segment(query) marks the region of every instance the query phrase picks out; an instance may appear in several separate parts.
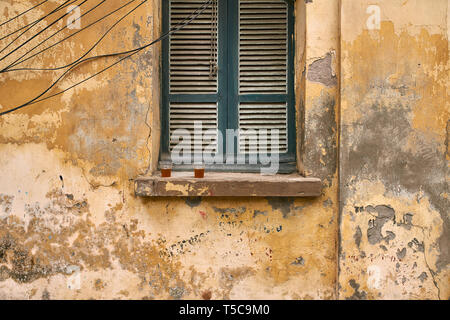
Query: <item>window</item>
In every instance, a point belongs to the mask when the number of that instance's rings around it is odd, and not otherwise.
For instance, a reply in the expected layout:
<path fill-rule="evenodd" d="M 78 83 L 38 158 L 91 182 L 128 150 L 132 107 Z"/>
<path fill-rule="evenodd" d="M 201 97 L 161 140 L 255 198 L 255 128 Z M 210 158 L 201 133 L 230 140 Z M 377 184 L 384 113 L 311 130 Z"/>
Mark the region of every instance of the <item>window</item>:
<path fill-rule="evenodd" d="M 276 154 L 279 160 L 279 173 L 295 172 L 296 164 L 294 74 L 294 30 L 293 1 L 281 0 L 212 0 L 211 4 L 189 24 L 173 34 L 162 44 L 162 99 L 161 144 L 160 161 L 169 160 L 174 152 L 181 146 L 192 151 L 193 157 L 205 151 L 213 154 L 223 154 L 223 160 L 206 166 L 217 171 L 256 172 L 266 164 L 260 156 L 252 157 L 264 151 L 271 155 Z M 206 0 L 163 0 L 163 32 L 180 25 L 200 9 Z M 190 169 L 192 165 L 186 163 L 174 166 L 175 170 Z M 179 132 L 189 133 L 189 139 L 179 139 Z"/>

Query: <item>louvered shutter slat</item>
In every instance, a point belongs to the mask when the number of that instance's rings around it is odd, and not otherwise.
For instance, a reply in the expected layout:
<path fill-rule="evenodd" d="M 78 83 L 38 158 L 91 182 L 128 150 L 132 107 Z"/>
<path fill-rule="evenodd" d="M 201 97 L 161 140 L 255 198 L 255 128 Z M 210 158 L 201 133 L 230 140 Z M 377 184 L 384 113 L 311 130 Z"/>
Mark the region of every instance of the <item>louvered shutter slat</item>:
<path fill-rule="evenodd" d="M 239 95 L 256 95 L 275 94 L 287 96 L 288 80 L 287 72 L 288 56 L 288 8 L 286 2 L 282 0 L 239 0 Z M 286 153 L 288 149 L 287 101 L 281 102 L 264 102 L 240 103 L 238 108 L 240 133 L 239 142 L 239 151 L 244 154 L 249 154 L 262 151 L 280 153 Z M 270 129 L 278 129 L 279 136 L 277 141 L 272 141 Z M 267 137 L 261 136 L 261 129 L 266 129 Z"/>
<path fill-rule="evenodd" d="M 287 90 L 287 74 L 286 70 L 287 58 L 288 9 L 286 3 L 282 0 L 239 0 L 239 94 L 252 93 L 269 93 L 286 94 Z M 265 70 L 278 70 L 280 74 L 264 74 L 257 72 L 251 72 L 257 70 L 255 67 L 263 65 Z"/>
<path fill-rule="evenodd" d="M 183 94 L 194 95 L 213 94 L 217 93 L 218 85 L 217 75 L 211 72 L 211 65 L 215 61 L 211 58 L 217 55 L 217 26 L 212 23 L 213 11 L 211 6 L 205 9 L 192 22 L 176 32 L 169 37 L 169 91 L 171 95 Z M 195 153 L 213 145 L 215 152 L 217 147 L 217 132 L 210 134 L 207 130 L 218 130 L 218 108 L 216 103 L 169 102 L 169 148 L 171 152 L 176 145 L 185 147 Z M 172 28 L 184 22 L 204 4 L 204 0 L 169 0 L 169 23 Z M 177 141 L 175 131 L 180 129 L 187 131 L 190 135 L 190 141 Z M 196 121 L 202 124 L 202 138 L 195 137 L 194 130 Z M 195 147 L 198 142 L 201 146 L 201 150 L 196 150 Z"/>
<path fill-rule="evenodd" d="M 169 90 L 171 94 L 217 94 L 218 84 L 217 74 L 211 71 L 212 56 L 217 56 L 218 52 L 217 47 L 218 43 L 217 25 L 212 23 L 214 11 L 210 5 L 205 9 L 189 24 L 170 36 L 169 41 Z M 181 23 L 185 22 L 194 12 L 204 4 L 204 0 L 170 0 L 169 9 L 170 26 L 175 27 Z M 191 72 L 194 70 L 201 70 L 205 72 L 201 74 Z"/>
<path fill-rule="evenodd" d="M 240 152 L 246 154 L 261 151 L 261 150 L 269 152 L 274 149 L 280 153 L 286 153 L 288 148 L 287 129 L 287 104 L 285 103 L 270 104 L 266 103 L 241 103 L 239 107 L 239 125 L 241 130 L 239 142 L 240 148 Z M 279 129 L 279 134 L 278 141 L 273 145 L 270 136 L 270 129 Z M 268 129 L 266 139 L 260 136 L 255 136 L 255 132 L 259 134 L 261 129 Z"/>
<path fill-rule="evenodd" d="M 192 152 L 199 151 L 204 151 L 207 146 L 209 151 L 217 152 L 217 132 L 212 133 L 208 133 L 207 130 L 217 130 L 218 126 L 217 115 L 217 103 L 171 103 L 169 115 L 170 119 L 169 125 L 170 141 L 170 151 L 172 151 L 174 146 L 177 145 L 188 147 Z M 174 139 L 177 135 L 173 133 L 178 129 L 188 130 L 190 137 L 190 141 L 175 141 Z M 197 140 L 194 133 L 195 123 L 197 121 L 201 121 L 202 127 L 202 140 Z M 195 143 L 199 141 L 202 146 L 202 150 L 195 150 Z M 211 144 L 213 147 L 211 151 Z"/>

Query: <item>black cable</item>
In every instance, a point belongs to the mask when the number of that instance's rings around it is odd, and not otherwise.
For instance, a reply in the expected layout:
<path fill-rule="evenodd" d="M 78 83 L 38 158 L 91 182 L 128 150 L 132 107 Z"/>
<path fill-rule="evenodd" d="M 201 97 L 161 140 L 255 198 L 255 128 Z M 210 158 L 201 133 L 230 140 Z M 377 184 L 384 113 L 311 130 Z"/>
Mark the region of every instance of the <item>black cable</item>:
<path fill-rule="evenodd" d="M 72 0 L 66 0 L 65 2 L 44 16 L 25 26 L 11 33 L 0 39 L 1 40 L 2 40 L 19 31 L 30 26 L 29 28 L 24 31 L 20 34 L 5 47 L 4 48 L 0 50 L 0 54 L 1 53 L 5 50 L 12 44 L 25 34 L 27 32 L 44 19 L 57 12 L 67 6 L 73 3 L 78 0 L 73 0 L 72 2 L 68 3 L 68 2 Z"/>
<path fill-rule="evenodd" d="M 56 35 L 60 32 L 68 27 L 67 23 L 65 26 L 54 33 L 48 37 L 44 40 L 40 42 L 35 46 L 31 49 L 29 50 L 20 57 L 13 62 L 11 63 L 5 68 L 0 71 L 0 73 L 4 72 L 8 69 L 13 66 L 19 61 L 26 56 L 35 49 L 40 46 L 48 40 Z M 76 19 L 75 18 L 74 22 L 81 19 L 84 16 L 88 14 L 104 3 L 107 0 L 102 0 L 102 1 Z"/>
<path fill-rule="evenodd" d="M 32 36 L 32 37 L 28 39 L 20 45 L 1 58 L 0 57 L 0 61 L 4 60 L 7 57 L 21 48 L 26 44 L 35 38 L 58 22 L 71 13 L 75 8 L 74 8 L 57 19 L 41 30 L 36 34 Z M 79 4 L 78 7 L 80 7 L 89 0 L 85 0 Z M 73 2 L 78 1 L 76 0 Z"/>
<path fill-rule="evenodd" d="M 25 62 L 42 53 L 50 49 L 68 39 L 72 37 L 86 29 L 108 17 L 118 11 L 127 6 L 136 0 L 131 0 L 125 4 L 93 22 L 85 27 L 70 35 L 65 38 L 46 48 L 34 54 L 27 58 L 22 60 L 15 64 L 7 67 L 7 68 L 14 67 Z M 0 73 L 5 72 L 15 71 L 22 70 L 27 70 L 25 69 L 12 69 L 8 70 L 2 69 Z"/>
<path fill-rule="evenodd" d="M 42 17 L 8 34 L 7 35 L 0 38 L 0 41 L 30 26 L 30 27 L 21 34 L 10 43 L 7 47 L 12 43 L 16 41 L 19 38 L 25 33 L 41 21 L 49 16 L 65 7 L 71 4 L 66 4 L 71 0 L 66 0 L 65 2 L 53 10 L 49 13 Z M 4 51 L 5 48 L 0 51 L 0 53 Z"/>
<path fill-rule="evenodd" d="M 123 16 L 112 25 L 92 47 L 79 58 L 71 63 L 64 66 L 52 68 L 44 69 L 23 68 L 7 70 L 7 68 L 0 71 L 0 73 L 15 71 L 48 71 L 55 71 L 59 70 L 64 69 L 73 65 L 80 61 L 90 53 L 106 36 L 111 30 L 125 18 L 143 4 L 149 0 L 145 0 Z"/>
<path fill-rule="evenodd" d="M 12 21 L 25 14 L 34 9 L 47 2 L 48 2 L 48 0 L 44 0 L 44 1 L 32 7 L 10 19 L 0 24 L 0 27 Z"/>
<path fill-rule="evenodd" d="M 5 111 L 0 113 L 0 116 L 7 114 L 33 104 L 47 100 L 56 96 L 60 95 L 77 86 L 89 80 L 113 67 L 123 61 L 129 58 L 154 44 L 165 39 L 173 33 L 181 29 L 185 26 L 189 24 L 195 19 L 211 4 L 212 0 L 207 0 L 200 8 L 195 11 L 196 12 L 201 8 L 200 12 L 198 12 L 195 16 L 191 15 L 189 20 L 183 23 L 179 23 L 176 27 L 172 28 L 166 33 L 161 36 L 148 44 L 130 51 L 131 53 L 112 64 L 89 77 L 61 91 L 47 97 L 40 99 L 46 93 L 54 87 L 65 75 L 78 66 L 83 63 L 95 57 L 85 59 L 81 61 L 74 65 L 66 71 L 42 93 L 33 99 L 19 106 Z M 125 54 L 123 53 L 112 54 L 114 55 Z"/>

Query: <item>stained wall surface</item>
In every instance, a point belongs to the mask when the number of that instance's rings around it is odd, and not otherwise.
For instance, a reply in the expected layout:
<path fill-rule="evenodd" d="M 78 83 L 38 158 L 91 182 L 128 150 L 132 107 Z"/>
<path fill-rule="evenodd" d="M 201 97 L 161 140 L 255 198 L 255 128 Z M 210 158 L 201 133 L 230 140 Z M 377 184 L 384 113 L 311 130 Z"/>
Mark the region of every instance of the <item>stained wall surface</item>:
<path fill-rule="evenodd" d="M 450 82 L 448 40 L 448 1 L 432 1 L 342 1 L 341 66 L 342 73 L 341 102 L 340 186 L 341 204 L 339 285 L 341 298 L 396 299 L 449 299 L 449 241 L 450 233 L 449 207 L 449 140 Z M 361 15 L 371 5 L 377 5 L 380 10 L 381 19 L 379 29 L 371 30 L 371 23 L 363 23 Z"/>
<path fill-rule="evenodd" d="M 380 1 L 380 29 L 368 30 L 366 21 L 371 17 L 366 0 L 296 0 L 296 93 L 300 172 L 323 179 L 323 196 L 313 199 L 291 198 L 139 198 L 134 195 L 133 178 L 153 172 L 158 158 L 160 131 L 160 45 L 155 45 L 61 95 L 0 117 L 0 299 L 318 299 L 449 298 L 449 231 L 448 202 L 449 120 L 448 0 Z M 92 55 L 123 51 L 146 44 L 160 35 L 161 0 L 150 0 L 122 20 L 92 51 Z M 117 20 L 141 2 L 137 0 L 98 23 L 23 64 L 23 68 L 61 67 L 81 57 Z M 22 104 L 44 90 L 64 72 L 60 71 L 19 71 L 0 74 L 0 111 Z M 54 94 L 119 60 L 113 57 L 85 63 L 70 72 L 51 90 Z M 45 14 L 64 1 L 51 1 L 0 29 L 0 38 Z M 31 0 L 21 1 L 0 1 L 0 21 L 4 21 L 40 2 Z M 120 0 L 108 0 L 81 18 L 82 28 L 125 3 Z M 52 33 L 46 31 L 0 62 L 12 62 Z M 82 14 L 101 2 L 89 0 L 81 6 Z M 75 30 L 66 30 L 54 37 L 60 40 Z M 0 40 L 1 49 L 10 43 L 11 38 Z M 41 25 L 50 25 L 55 18 L 46 18 Z M 65 21 L 53 26 L 52 32 L 65 25 Z"/>

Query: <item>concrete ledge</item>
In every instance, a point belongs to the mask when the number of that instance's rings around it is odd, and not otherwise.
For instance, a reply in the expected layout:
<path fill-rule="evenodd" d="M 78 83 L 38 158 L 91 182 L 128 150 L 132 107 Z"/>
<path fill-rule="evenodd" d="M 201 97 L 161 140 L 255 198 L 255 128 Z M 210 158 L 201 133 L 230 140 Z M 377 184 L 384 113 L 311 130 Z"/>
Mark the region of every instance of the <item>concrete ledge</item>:
<path fill-rule="evenodd" d="M 312 197 L 320 196 L 322 187 L 321 180 L 317 178 L 306 178 L 296 174 L 266 176 L 258 174 L 248 173 L 238 173 L 206 172 L 204 179 L 197 179 L 193 177 L 193 172 L 172 172 L 172 177 L 168 178 L 163 178 L 158 174 L 154 176 L 146 177 L 145 176 L 135 179 L 135 192 L 136 196 L 145 197 L 190 197 L 194 196 L 209 197 Z"/>

